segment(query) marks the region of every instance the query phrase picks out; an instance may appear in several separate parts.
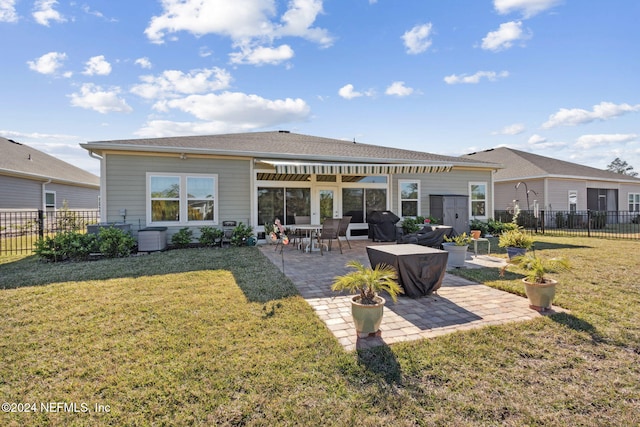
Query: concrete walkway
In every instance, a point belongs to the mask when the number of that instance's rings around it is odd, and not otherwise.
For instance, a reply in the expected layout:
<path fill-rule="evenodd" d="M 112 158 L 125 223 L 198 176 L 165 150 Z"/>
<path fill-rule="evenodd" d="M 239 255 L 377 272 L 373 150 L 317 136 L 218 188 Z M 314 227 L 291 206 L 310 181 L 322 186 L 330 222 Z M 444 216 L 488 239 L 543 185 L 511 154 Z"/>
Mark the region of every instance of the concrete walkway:
<path fill-rule="evenodd" d="M 290 278 L 301 294 L 336 337 L 347 351 L 400 342 L 434 337 L 452 332 L 511 322 L 535 319 L 542 315 L 530 308 L 526 298 L 488 287 L 447 273 L 437 294 L 415 299 L 403 296 L 395 303 L 388 297 L 385 305 L 380 337 L 358 337 L 353 324 L 349 296 L 335 293 L 330 288 L 334 277 L 353 271 L 345 267 L 346 262 L 353 259 L 360 261 L 366 266 L 370 265 L 365 247 L 374 244 L 367 240 L 351 240 L 351 250 L 343 240 L 343 255 L 339 250 L 337 243 L 333 241 L 333 249 L 321 256 L 319 252 L 305 253 L 287 245 L 282 253 L 272 245 L 261 245 L 261 251 L 281 270 Z M 465 268 L 500 267 L 505 263 L 503 259 L 482 255 L 474 256 L 469 251 Z"/>

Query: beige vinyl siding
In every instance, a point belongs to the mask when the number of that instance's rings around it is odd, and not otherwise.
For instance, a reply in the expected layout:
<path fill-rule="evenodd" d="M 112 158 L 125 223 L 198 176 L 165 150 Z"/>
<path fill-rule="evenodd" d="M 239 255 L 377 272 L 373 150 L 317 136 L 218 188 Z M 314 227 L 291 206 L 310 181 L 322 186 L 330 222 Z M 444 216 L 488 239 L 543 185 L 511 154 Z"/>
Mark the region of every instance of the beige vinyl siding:
<path fill-rule="evenodd" d="M 398 180 L 416 180 L 420 182 L 420 212 L 422 216 L 427 216 L 430 214 L 429 195 L 461 195 L 470 196 L 469 191 L 469 183 L 474 182 L 485 182 L 487 185 L 487 211 L 490 216 L 494 209 L 492 205 L 491 171 L 479 170 L 458 170 L 454 169 L 450 172 L 446 173 L 420 174 L 409 174 L 393 175 L 391 181 L 391 190 L 392 194 L 391 207 L 391 211 L 397 211 L 399 205 Z"/>
<path fill-rule="evenodd" d="M 576 209 L 580 211 L 587 209 L 587 185 L 586 181 L 580 180 L 554 179 L 549 177 L 547 186 L 548 190 L 548 203 L 544 204 L 544 209 L 555 211 L 564 211 L 569 210 L 569 202 L 568 198 L 570 189 L 577 191 L 578 199 Z"/>
<path fill-rule="evenodd" d="M 134 231 L 146 227 L 146 173 L 207 174 L 218 174 L 218 193 L 216 197 L 219 217 L 216 226 L 220 228 L 223 220 L 234 220 L 248 223 L 250 210 L 250 161 L 242 159 L 221 159 L 201 157 L 192 157 L 182 160 L 177 156 L 127 155 L 109 154 L 106 157 L 106 174 L 107 178 L 106 197 L 107 222 L 122 222 L 121 209 L 127 209 L 126 221 L 131 224 Z M 183 226 L 169 228 L 168 234 L 171 234 Z"/>

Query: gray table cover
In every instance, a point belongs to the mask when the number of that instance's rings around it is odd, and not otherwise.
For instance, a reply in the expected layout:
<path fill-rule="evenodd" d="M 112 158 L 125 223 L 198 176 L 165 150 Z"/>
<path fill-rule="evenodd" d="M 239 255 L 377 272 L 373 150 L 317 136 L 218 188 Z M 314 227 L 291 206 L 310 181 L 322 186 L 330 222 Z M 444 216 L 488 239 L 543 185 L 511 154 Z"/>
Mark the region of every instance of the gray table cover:
<path fill-rule="evenodd" d="M 367 246 L 367 253 L 372 267 L 382 263 L 393 266 L 398 274 L 398 282 L 403 288 L 406 295 L 413 298 L 429 295 L 440 288 L 446 269 L 448 252 L 414 244 L 402 244 L 400 245 L 387 245 Z"/>

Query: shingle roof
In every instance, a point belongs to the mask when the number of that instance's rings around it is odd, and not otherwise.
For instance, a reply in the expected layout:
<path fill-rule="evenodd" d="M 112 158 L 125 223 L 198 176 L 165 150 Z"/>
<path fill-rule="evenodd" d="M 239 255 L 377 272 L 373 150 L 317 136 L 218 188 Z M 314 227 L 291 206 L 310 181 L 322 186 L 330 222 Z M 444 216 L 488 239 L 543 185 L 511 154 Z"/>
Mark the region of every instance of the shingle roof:
<path fill-rule="evenodd" d="M 170 137 L 164 138 L 122 140 L 89 142 L 81 145 L 86 149 L 98 153 L 107 150 L 159 151 L 237 155 L 281 159 L 364 162 L 412 162 L 448 163 L 455 165 L 472 165 L 488 167 L 494 167 L 495 165 L 475 159 L 455 157 L 347 141 L 292 133 L 285 131 L 274 131 L 215 135 Z"/>
<path fill-rule="evenodd" d="M 504 168 L 497 171 L 495 175 L 495 182 L 538 177 L 570 177 L 574 178 L 640 182 L 640 179 L 608 171 L 570 162 L 504 147 L 468 154 L 463 157 L 486 161 L 500 163 Z"/>
<path fill-rule="evenodd" d="M 34 179 L 51 179 L 55 181 L 98 188 L 100 183 L 100 178 L 82 169 L 26 145 L 4 138 L 0 137 L 0 174 L 5 174 L 19 176 Z"/>

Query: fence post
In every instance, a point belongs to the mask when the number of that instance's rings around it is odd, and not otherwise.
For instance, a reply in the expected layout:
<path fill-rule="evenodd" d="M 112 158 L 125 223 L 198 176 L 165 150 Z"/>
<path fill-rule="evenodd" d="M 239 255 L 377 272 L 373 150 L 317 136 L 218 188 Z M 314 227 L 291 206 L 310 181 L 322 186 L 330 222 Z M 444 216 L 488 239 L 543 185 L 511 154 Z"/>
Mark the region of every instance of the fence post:
<path fill-rule="evenodd" d="M 587 210 L 587 231 L 588 237 L 591 237 L 591 232 L 592 216 L 592 212 L 591 210 Z"/>
<path fill-rule="evenodd" d="M 40 239 L 44 239 L 44 211 L 40 209 L 39 211 L 38 209 L 38 234 Z"/>
<path fill-rule="evenodd" d="M 541 210 L 539 216 L 540 214 L 540 218 L 541 232 L 543 235 L 545 232 L 545 210 Z"/>

